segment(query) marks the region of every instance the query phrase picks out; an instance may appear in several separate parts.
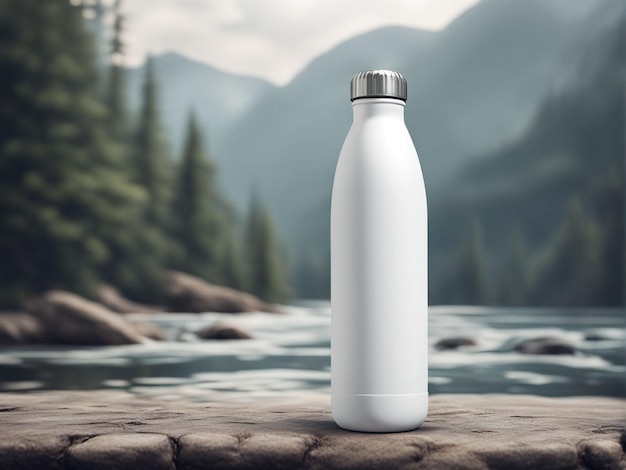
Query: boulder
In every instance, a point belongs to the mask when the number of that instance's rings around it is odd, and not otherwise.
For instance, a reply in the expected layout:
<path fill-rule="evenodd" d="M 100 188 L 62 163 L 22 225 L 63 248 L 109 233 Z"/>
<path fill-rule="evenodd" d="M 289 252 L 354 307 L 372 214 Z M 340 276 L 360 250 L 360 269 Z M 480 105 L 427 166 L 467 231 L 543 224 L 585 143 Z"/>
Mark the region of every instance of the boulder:
<path fill-rule="evenodd" d="M 144 337 L 157 341 L 165 341 L 168 339 L 166 334 L 163 329 L 156 325 L 152 323 L 148 322 L 134 322 L 129 324 L 137 333 Z"/>
<path fill-rule="evenodd" d="M 599 332 L 591 331 L 586 333 L 584 339 L 587 341 L 604 341 L 611 340 L 612 338 L 606 335 Z"/>
<path fill-rule="evenodd" d="M 252 295 L 229 288 L 208 283 L 194 276 L 179 272 L 169 272 L 166 288 L 166 299 L 167 305 L 171 311 L 195 313 L 210 312 L 235 313 L 259 311 L 277 313 L 282 313 L 278 306 L 269 304 Z"/>
<path fill-rule="evenodd" d="M 474 338 L 468 337 L 451 337 L 447 338 L 443 338 L 436 343 L 434 347 L 439 350 L 453 350 L 463 346 L 474 346 L 478 344 Z"/>
<path fill-rule="evenodd" d="M 144 341 L 143 337 L 119 315 L 98 304 L 71 293 L 62 291 L 49 291 L 40 297 L 28 301 L 25 306 L 26 312 L 31 314 L 40 322 L 45 333 L 44 342 L 55 344 L 78 345 L 115 345 L 140 343 Z"/>
<path fill-rule="evenodd" d="M 220 321 L 218 321 L 196 332 L 197 336 L 203 339 L 227 340 L 234 339 L 251 339 L 253 338 L 251 334 L 242 328 L 231 323 Z"/>
<path fill-rule="evenodd" d="M 152 470 L 172 470 L 176 468 L 174 464 L 174 442 L 166 435 L 162 434 L 134 433 L 126 433 L 102 435 L 80 441 L 69 447 L 64 459 L 69 469 L 110 470 L 115 469 Z"/>
<path fill-rule="evenodd" d="M 558 355 L 572 355 L 576 353 L 575 347 L 569 343 L 561 339 L 553 337 L 538 337 L 540 338 L 528 339 L 519 343 L 514 347 L 514 351 L 525 354 L 535 354 Z"/>
<path fill-rule="evenodd" d="M 102 304 L 115 312 L 122 313 L 157 313 L 164 312 L 162 308 L 140 304 L 125 298 L 121 294 L 115 287 L 104 284 L 99 286 L 96 292 L 96 299 Z"/>
<path fill-rule="evenodd" d="M 35 316 L 22 312 L 0 312 L 0 346 L 9 345 L 16 345 L 36 343 L 41 343 L 45 336 L 41 322 Z"/>

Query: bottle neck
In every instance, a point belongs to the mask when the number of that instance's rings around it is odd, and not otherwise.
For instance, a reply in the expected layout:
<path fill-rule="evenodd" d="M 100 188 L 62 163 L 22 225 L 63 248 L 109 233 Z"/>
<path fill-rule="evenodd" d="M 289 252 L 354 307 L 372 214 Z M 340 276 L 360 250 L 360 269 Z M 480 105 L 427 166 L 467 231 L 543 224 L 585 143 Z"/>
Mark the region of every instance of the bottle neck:
<path fill-rule="evenodd" d="M 403 100 L 390 98 L 360 98 L 352 101 L 353 115 L 353 120 L 362 120 L 374 117 L 379 117 L 384 116 L 404 120 L 404 113 L 405 103 Z"/>

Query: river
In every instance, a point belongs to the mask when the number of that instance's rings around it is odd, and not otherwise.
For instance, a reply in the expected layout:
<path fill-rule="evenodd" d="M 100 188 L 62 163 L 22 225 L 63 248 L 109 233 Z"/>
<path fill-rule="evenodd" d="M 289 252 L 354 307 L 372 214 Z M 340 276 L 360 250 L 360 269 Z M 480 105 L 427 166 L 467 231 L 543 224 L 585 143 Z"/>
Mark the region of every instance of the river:
<path fill-rule="evenodd" d="M 328 393 L 330 389 L 330 310 L 328 302 L 301 302 L 296 306 L 290 306 L 286 315 L 257 313 L 233 315 L 217 314 L 190 314 L 128 315 L 130 321 L 152 321 L 165 330 L 170 340 L 137 345 L 108 347 L 69 347 L 35 346 L 0 349 L 0 391 L 8 392 L 59 389 L 123 389 L 139 396 L 152 396 L 207 401 L 229 398 L 257 398 L 300 394 L 307 391 Z M 624 396 L 626 371 L 625 354 L 624 311 L 617 309 L 554 309 L 442 306 L 429 308 L 429 393 L 527 393 L 548 396 Z M 520 340 L 543 336 L 557 337 L 576 347 L 575 355 L 527 355 L 514 352 L 513 348 Z M 255 337 L 251 340 L 199 341 L 192 332 L 217 320 L 225 320 L 245 328 Z M 450 351 L 439 351 L 434 346 L 438 340 L 452 336 L 468 336 L 477 340 L 477 345 Z"/>

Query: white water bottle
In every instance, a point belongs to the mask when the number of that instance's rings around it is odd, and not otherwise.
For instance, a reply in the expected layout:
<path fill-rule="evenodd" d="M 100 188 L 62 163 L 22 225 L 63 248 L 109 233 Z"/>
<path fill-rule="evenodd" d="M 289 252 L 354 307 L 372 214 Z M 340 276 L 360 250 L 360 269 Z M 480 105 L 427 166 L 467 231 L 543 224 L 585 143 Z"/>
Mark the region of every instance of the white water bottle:
<path fill-rule="evenodd" d="M 424 182 L 418 157 L 404 120 L 404 109 L 407 96 L 405 79 L 400 73 L 383 70 L 358 72 L 351 81 L 353 122 L 340 154 L 334 179 L 331 214 L 331 381 L 332 415 L 337 424 L 345 429 L 369 432 L 394 432 L 415 429 L 425 421 L 428 409 L 427 274 L 427 206 Z"/>

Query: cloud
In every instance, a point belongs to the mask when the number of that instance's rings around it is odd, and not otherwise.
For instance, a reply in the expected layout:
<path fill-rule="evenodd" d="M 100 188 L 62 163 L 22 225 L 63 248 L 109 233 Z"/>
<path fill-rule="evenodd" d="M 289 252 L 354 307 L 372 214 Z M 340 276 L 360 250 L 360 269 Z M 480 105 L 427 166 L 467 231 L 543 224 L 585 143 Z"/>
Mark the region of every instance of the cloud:
<path fill-rule="evenodd" d="M 141 63 L 148 52 L 155 53 L 174 51 L 231 72 L 263 77 L 278 84 L 286 83 L 315 57 L 348 38 L 384 26 L 395 25 L 434 30 L 441 29 L 478 0 L 364 0 L 357 1 L 331 0 L 126 0 L 124 7 L 127 18 L 127 60 L 132 66 Z"/>

